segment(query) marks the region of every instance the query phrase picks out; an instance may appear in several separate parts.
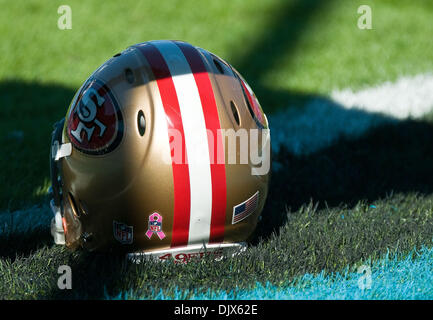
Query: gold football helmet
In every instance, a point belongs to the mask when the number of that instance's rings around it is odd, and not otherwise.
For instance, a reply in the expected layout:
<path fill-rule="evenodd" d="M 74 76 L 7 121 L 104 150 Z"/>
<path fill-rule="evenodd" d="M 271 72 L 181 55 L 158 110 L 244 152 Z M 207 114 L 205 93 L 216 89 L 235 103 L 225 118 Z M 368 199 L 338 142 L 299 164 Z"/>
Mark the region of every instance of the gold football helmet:
<path fill-rule="evenodd" d="M 151 41 L 132 46 L 108 60 L 88 78 L 74 96 L 64 119 L 55 125 L 52 137 L 51 160 L 52 194 L 51 207 L 54 214 L 50 229 L 55 241 L 73 249 L 81 247 L 91 250 L 124 250 L 133 258 L 154 257 L 161 260 L 172 258 L 178 261 L 186 261 L 194 256 L 219 255 L 226 249 L 243 248 L 255 229 L 267 196 L 270 167 L 270 136 L 267 119 L 251 88 L 233 67 L 212 53 L 181 41 Z"/>

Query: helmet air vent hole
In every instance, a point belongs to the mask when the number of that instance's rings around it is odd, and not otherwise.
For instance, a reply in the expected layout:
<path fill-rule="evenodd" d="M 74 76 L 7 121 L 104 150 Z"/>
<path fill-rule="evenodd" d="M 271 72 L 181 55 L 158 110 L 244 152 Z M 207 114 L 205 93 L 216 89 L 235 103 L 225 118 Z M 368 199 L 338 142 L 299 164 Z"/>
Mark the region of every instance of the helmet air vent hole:
<path fill-rule="evenodd" d="M 135 82 L 135 79 L 133 71 L 129 68 L 125 69 L 125 77 L 127 81 L 127 82 L 131 84 Z"/>
<path fill-rule="evenodd" d="M 113 57 L 117 57 L 121 55 L 121 53 L 118 53 L 113 56 Z"/>
<path fill-rule="evenodd" d="M 240 120 L 238 110 L 236 106 L 233 101 L 230 101 L 231 110 L 234 118 L 238 126 L 240 125 Z"/>
<path fill-rule="evenodd" d="M 144 114 L 142 110 L 141 109 L 138 113 L 137 120 L 137 125 L 140 136 L 143 136 L 145 133 L 146 126 L 146 122 Z"/>
<path fill-rule="evenodd" d="M 224 74 L 224 70 L 220 62 L 214 58 L 213 61 L 216 67 L 221 74 Z"/>

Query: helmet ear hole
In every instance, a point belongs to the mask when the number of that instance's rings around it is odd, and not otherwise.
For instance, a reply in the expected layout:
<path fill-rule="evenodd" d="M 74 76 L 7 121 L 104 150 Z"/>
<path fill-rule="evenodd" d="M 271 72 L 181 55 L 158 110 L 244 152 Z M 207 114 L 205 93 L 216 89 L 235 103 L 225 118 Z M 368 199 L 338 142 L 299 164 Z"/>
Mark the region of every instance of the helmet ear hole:
<path fill-rule="evenodd" d="M 69 191 L 68 194 L 68 200 L 70 204 L 70 206 L 75 217 L 79 218 L 81 214 L 77 206 L 77 204 L 73 196 Z"/>
<path fill-rule="evenodd" d="M 137 118 L 137 123 L 138 131 L 141 137 L 142 136 L 145 134 L 146 124 L 146 120 L 144 114 L 142 110 L 141 109 L 138 113 Z"/>
<path fill-rule="evenodd" d="M 233 101 L 230 101 L 231 110 L 235 121 L 238 126 L 240 125 L 240 121 L 238 109 L 236 106 Z"/>

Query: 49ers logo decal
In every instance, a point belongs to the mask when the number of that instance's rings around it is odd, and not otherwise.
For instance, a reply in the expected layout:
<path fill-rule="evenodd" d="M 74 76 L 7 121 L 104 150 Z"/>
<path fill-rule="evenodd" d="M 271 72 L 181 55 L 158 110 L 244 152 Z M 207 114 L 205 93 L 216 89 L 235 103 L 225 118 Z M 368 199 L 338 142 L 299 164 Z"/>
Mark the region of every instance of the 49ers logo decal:
<path fill-rule="evenodd" d="M 85 153 L 99 155 L 107 153 L 115 149 L 119 144 L 122 138 L 123 132 L 123 119 L 118 104 L 109 88 L 100 81 L 96 79 L 90 79 L 83 87 L 69 113 L 67 127 L 67 133 L 71 141 L 77 149 Z"/>

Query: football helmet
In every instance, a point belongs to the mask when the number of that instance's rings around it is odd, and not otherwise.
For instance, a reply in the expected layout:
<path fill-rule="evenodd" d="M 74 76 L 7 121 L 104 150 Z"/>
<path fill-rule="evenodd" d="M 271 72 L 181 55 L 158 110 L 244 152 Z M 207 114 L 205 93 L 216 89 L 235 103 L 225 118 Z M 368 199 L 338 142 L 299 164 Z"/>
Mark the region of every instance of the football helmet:
<path fill-rule="evenodd" d="M 244 247 L 254 231 L 267 197 L 270 174 L 270 135 L 267 119 L 254 93 L 239 73 L 229 64 L 212 53 L 184 42 L 163 40 L 136 44 L 117 54 L 103 64 L 87 79 L 74 96 L 64 119 L 55 124 L 51 144 L 51 207 L 54 214 L 51 224 L 51 232 L 56 244 L 64 244 L 71 249 L 82 248 L 101 251 L 122 250 L 134 257 L 155 257 L 161 261 L 170 257 L 183 262 L 193 256 L 208 254 L 220 255 L 225 249 Z"/>

